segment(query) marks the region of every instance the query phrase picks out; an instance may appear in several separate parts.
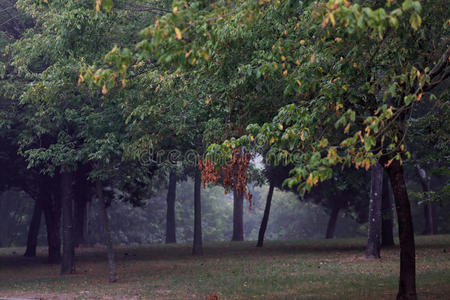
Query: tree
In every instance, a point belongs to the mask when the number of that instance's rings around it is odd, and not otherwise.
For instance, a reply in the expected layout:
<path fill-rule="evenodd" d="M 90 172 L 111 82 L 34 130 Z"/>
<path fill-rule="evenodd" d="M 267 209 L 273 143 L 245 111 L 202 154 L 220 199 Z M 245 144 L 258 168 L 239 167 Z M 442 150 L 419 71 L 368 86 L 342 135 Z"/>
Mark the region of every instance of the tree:
<path fill-rule="evenodd" d="M 237 140 L 231 139 L 223 144 L 210 147 L 210 156 L 220 156 L 236 147 L 253 143 L 270 145 L 273 156 L 286 155 L 295 161 L 296 167 L 286 181 L 290 187 L 297 186 L 302 193 L 308 191 L 316 184 L 332 176 L 332 165 L 341 164 L 369 168 L 379 162 L 383 164 L 389 176 L 395 198 L 398 216 L 401 253 L 400 281 L 398 299 L 416 299 L 414 240 L 409 201 L 404 182 L 402 161 L 408 156 L 404 143 L 407 132 L 408 114 L 417 101 L 448 77 L 448 49 L 445 41 L 448 30 L 443 1 L 436 1 L 424 7 L 417 1 L 406 0 L 402 3 L 368 3 L 364 6 L 343 1 L 305 5 L 293 1 L 272 3 L 245 1 L 232 5 L 220 1 L 211 8 L 202 2 L 186 4 L 182 1 L 174 2 L 175 12 L 162 18 L 147 31 L 150 38 L 140 44 L 143 50 L 159 53 L 160 61 L 182 65 L 197 65 L 200 60 L 204 66 L 212 66 L 229 45 L 223 44 L 221 36 L 238 23 L 240 27 L 239 32 L 256 33 L 255 26 L 262 19 L 269 28 L 274 23 L 279 39 L 263 39 L 274 49 L 269 53 L 257 53 L 259 59 L 250 60 L 245 69 L 264 78 L 276 74 L 285 93 L 295 99 L 294 104 L 283 107 L 270 123 L 248 127 L 249 133 Z M 335 131 L 342 127 L 346 138 L 335 135 Z M 377 96 L 380 89 L 384 91 L 382 100 Z M 433 47 L 428 42 L 429 38 L 435 42 Z M 302 148 L 301 154 L 293 151 Z"/>
<path fill-rule="evenodd" d="M 73 217 L 72 213 L 73 199 L 73 175 L 70 171 L 66 171 L 61 174 L 61 195 L 63 223 L 63 254 L 61 264 L 61 274 L 70 274 L 75 273 L 74 257 L 73 232 Z"/>
<path fill-rule="evenodd" d="M 136 192 L 137 181 L 149 179 L 153 170 L 139 166 L 138 162 L 122 159 L 131 134 L 126 128 L 122 108 L 117 104 L 127 96 L 125 92 L 116 94 L 111 101 L 103 102 L 105 91 L 91 90 L 81 84 L 80 69 L 96 61 L 115 43 L 133 43 L 135 36 L 127 33 L 137 31 L 140 23 L 153 17 L 143 13 L 136 14 L 123 10 L 115 14 L 104 12 L 109 8 L 106 0 L 101 8 L 94 10 L 91 1 L 39 2 L 23 0 L 18 2 L 18 7 L 33 20 L 29 30 L 24 37 L 9 46 L 6 73 L 2 78 L 2 88 L 7 87 L 8 97 L 21 109 L 20 133 L 14 143 L 19 153 L 26 158 L 28 167 L 53 177 L 49 182 L 62 185 L 54 190 L 61 190 L 60 194 L 52 191 L 43 205 L 48 231 L 49 249 L 51 260 L 57 260 L 59 256 L 59 244 L 58 229 L 60 209 L 62 206 L 64 229 L 62 273 L 73 273 L 73 217 L 72 206 L 75 202 L 76 229 L 78 233 L 82 232 L 83 211 L 88 195 L 76 194 L 77 198 L 74 202 L 72 189 L 74 184 L 109 180 L 118 186 L 131 186 L 130 191 Z M 81 177 L 74 180 L 73 172 L 81 172 Z M 117 21 L 127 17 L 130 22 L 122 23 Z M 90 171 L 84 171 L 87 165 Z M 49 187 L 50 183 L 42 185 Z"/>
<path fill-rule="evenodd" d="M 383 174 L 383 185 L 381 209 L 381 247 L 390 247 L 395 245 L 394 240 L 393 225 L 394 227 L 393 212 L 393 205 L 392 192 L 387 174 Z"/>
<path fill-rule="evenodd" d="M 169 174 L 169 179 L 167 195 L 167 206 L 166 229 L 166 243 L 176 243 L 176 229 L 175 214 L 175 210 L 176 190 L 177 176 L 175 172 L 171 171 Z"/>
<path fill-rule="evenodd" d="M 262 219 L 260 228 L 258 236 L 257 247 L 262 247 L 264 242 L 264 236 L 266 231 L 269 218 L 270 211 L 273 194 L 274 188 L 274 183 L 271 182 L 269 186 L 269 190 L 267 196 L 264 212 L 263 219 Z"/>
<path fill-rule="evenodd" d="M 105 243 L 107 248 L 107 253 L 109 269 L 109 280 L 111 283 L 117 281 L 116 274 L 115 262 L 114 257 L 114 253 L 111 236 L 108 217 L 106 209 L 106 202 L 103 195 L 103 187 L 101 182 L 97 180 L 96 185 L 96 190 L 97 196 L 100 206 L 102 218 L 103 227 Z"/>
<path fill-rule="evenodd" d="M 203 255 L 202 231 L 201 208 L 201 172 L 199 168 L 195 168 L 194 187 L 194 231 L 193 246 L 192 255 Z"/>
<path fill-rule="evenodd" d="M 369 209 L 368 232 L 368 240 L 366 254 L 366 258 L 380 258 L 381 226 L 382 217 L 381 214 L 382 197 L 383 185 L 383 167 L 378 164 L 373 166 L 371 170 L 371 181 L 370 200 Z"/>

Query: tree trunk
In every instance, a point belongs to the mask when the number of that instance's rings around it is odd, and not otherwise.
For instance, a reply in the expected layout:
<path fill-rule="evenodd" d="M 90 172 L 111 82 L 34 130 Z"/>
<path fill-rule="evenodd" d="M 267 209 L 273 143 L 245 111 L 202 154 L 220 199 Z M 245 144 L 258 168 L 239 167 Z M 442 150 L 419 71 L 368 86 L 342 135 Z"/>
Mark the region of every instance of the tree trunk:
<path fill-rule="evenodd" d="M 257 247 L 263 247 L 264 239 L 265 234 L 269 218 L 271 205 L 274 188 L 274 183 L 271 182 L 270 185 L 267 197 L 266 202 L 264 213 L 259 232 L 258 238 Z"/>
<path fill-rule="evenodd" d="M 89 232 L 89 225 L 90 207 L 91 204 L 89 200 L 86 204 L 85 211 L 85 215 L 83 229 L 83 237 L 84 245 L 90 245 Z"/>
<path fill-rule="evenodd" d="M 393 199 L 392 191 L 390 185 L 388 176 L 383 176 L 383 183 L 382 202 L 382 206 L 381 210 L 382 216 L 382 222 L 381 245 L 383 247 L 390 247 L 395 245 L 394 241 L 393 228 L 394 224 L 393 217 Z"/>
<path fill-rule="evenodd" d="M 175 212 L 176 190 L 176 186 L 177 180 L 175 172 L 170 172 L 169 176 L 169 180 L 167 196 L 167 204 L 166 227 L 166 244 L 171 243 L 176 243 L 176 223 Z"/>
<path fill-rule="evenodd" d="M 372 167 L 371 172 L 371 181 L 370 198 L 369 209 L 368 232 L 368 240 L 366 252 L 366 258 L 380 258 L 380 247 L 381 225 L 381 207 L 383 187 L 383 167 L 378 163 Z"/>
<path fill-rule="evenodd" d="M 430 202 L 430 198 L 428 194 L 426 194 L 426 196 L 424 208 L 425 226 L 423 234 L 428 235 L 433 235 L 434 233 L 433 216 L 433 212 L 432 203 Z M 416 170 L 420 180 L 423 192 L 426 193 L 430 192 L 430 182 L 431 180 L 429 176 L 427 176 L 425 169 L 421 168 L 420 165 L 416 164 Z"/>
<path fill-rule="evenodd" d="M 99 202 L 99 206 L 101 211 L 101 215 L 103 226 L 103 230 L 104 234 L 105 244 L 107 248 L 107 254 L 109 269 L 109 282 L 115 282 L 117 281 L 115 264 L 113 247 L 110 230 L 109 225 L 109 221 L 106 209 L 106 203 L 103 194 L 103 187 L 101 182 L 97 180 L 96 185 L 96 189 L 97 195 Z"/>
<path fill-rule="evenodd" d="M 6 195 L 7 192 L 0 192 L 0 247 L 8 247 L 9 243 L 7 239 L 9 234 L 9 214 L 10 210 L 9 205 L 10 203 Z"/>
<path fill-rule="evenodd" d="M 8 237 L 9 229 L 9 209 L 10 211 L 9 205 L 10 203 L 6 196 L 6 192 L 2 192 L 4 193 L 0 193 L 0 247 L 8 247 L 9 245 Z"/>
<path fill-rule="evenodd" d="M 337 220 L 340 209 L 341 208 L 337 205 L 335 205 L 332 210 L 327 227 L 326 235 L 326 239 L 330 239 L 334 238 L 335 231 L 336 227 Z"/>
<path fill-rule="evenodd" d="M 400 270 L 399 289 L 397 297 L 398 300 L 413 300 L 417 299 L 416 286 L 415 249 L 413 223 L 412 224 L 411 210 L 406 187 L 404 179 L 403 168 L 398 160 L 394 160 L 387 168 L 394 196 L 398 219 L 400 247 Z"/>
<path fill-rule="evenodd" d="M 60 233 L 61 211 L 61 203 L 59 195 L 51 184 L 49 184 L 49 180 L 44 180 L 41 184 L 40 188 L 43 194 L 43 209 L 45 218 L 46 226 L 47 237 L 48 247 L 48 263 L 60 263 L 61 257 L 61 242 Z"/>
<path fill-rule="evenodd" d="M 39 193 L 35 200 L 33 214 L 30 223 L 27 240 L 27 246 L 25 251 L 24 256 L 29 257 L 36 257 L 37 240 L 39 232 L 41 222 L 42 214 L 42 197 Z"/>
<path fill-rule="evenodd" d="M 201 210 L 201 173 L 198 167 L 195 171 L 194 194 L 194 235 L 193 248 L 192 255 L 203 255 L 202 236 Z"/>
<path fill-rule="evenodd" d="M 242 193 L 238 193 L 236 189 L 235 187 L 233 190 L 233 230 L 232 241 L 244 241 L 243 222 L 243 202 L 244 198 Z"/>
<path fill-rule="evenodd" d="M 74 216 L 74 247 L 79 247 L 80 244 L 86 244 L 85 237 L 85 233 L 84 229 L 86 217 L 86 212 L 89 195 L 88 192 L 88 186 L 85 178 L 78 177 L 76 181 L 75 189 L 74 194 L 75 194 Z"/>
<path fill-rule="evenodd" d="M 72 214 L 73 196 L 73 189 L 72 185 L 73 175 L 71 172 L 62 172 L 61 175 L 61 198 L 62 204 L 63 226 L 63 252 L 61 266 L 61 274 L 71 274 L 75 273 L 74 257 L 73 236 L 73 218 Z"/>

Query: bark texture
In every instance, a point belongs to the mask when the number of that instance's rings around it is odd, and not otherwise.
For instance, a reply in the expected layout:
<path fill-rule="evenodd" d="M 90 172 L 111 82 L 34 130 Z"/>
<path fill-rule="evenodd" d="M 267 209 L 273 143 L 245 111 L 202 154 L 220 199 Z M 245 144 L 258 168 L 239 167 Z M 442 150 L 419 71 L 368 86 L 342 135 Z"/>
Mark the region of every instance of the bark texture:
<path fill-rule="evenodd" d="M 380 249 L 381 227 L 381 208 L 383 185 L 383 167 L 378 163 L 371 167 L 371 183 L 370 198 L 369 209 L 368 232 L 368 240 L 366 252 L 366 258 L 380 258 Z"/>
<path fill-rule="evenodd" d="M 393 190 L 398 219 L 400 247 L 400 270 L 399 289 L 397 297 L 398 300 L 417 300 L 416 285 L 415 250 L 414 234 L 410 204 L 404 179 L 403 168 L 398 160 L 394 160 L 387 168 L 387 170 Z"/>
<path fill-rule="evenodd" d="M 192 255 L 203 255 L 202 236 L 201 208 L 201 174 L 200 169 L 196 168 L 195 172 L 194 189 L 194 233 L 193 248 Z"/>
<path fill-rule="evenodd" d="M 330 239 L 334 238 L 335 231 L 338 217 L 340 209 L 341 209 L 339 205 L 335 205 L 332 210 L 330 216 L 327 226 L 326 237 L 326 239 Z"/>
<path fill-rule="evenodd" d="M 99 205 L 101 212 L 102 223 L 103 225 L 104 241 L 106 246 L 109 270 L 109 282 L 117 282 L 116 268 L 115 263 L 113 246 L 111 236 L 108 217 L 106 209 L 106 204 L 103 193 L 103 186 L 101 182 L 97 180 L 96 185 L 96 189 L 97 197 L 99 201 Z"/>
<path fill-rule="evenodd" d="M 171 243 L 176 243 L 176 223 L 175 210 L 176 192 L 176 188 L 177 178 L 175 172 L 170 172 L 169 176 L 169 180 L 167 196 L 167 204 L 166 227 L 166 244 Z"/>
<path fill-rule="evenodd" d="M 432 204 L 428 195 L 427 195 L 425 200 L 426 200 L 424 207 L 425 227 L 423 233 L 423 234 L 428 235 L 433 235 L 434 233 L 433 216 L 433 209 Z M 431 179 L 427 174 L 426 170 L 419 165 L 417 163 L 415 167 L 419 178 L 420 182 L 424 193 L 428 193 L 430 190 L 430 185 Z"/>
<path fill-rule="evenodd" d="M 30 223 L 27 239 L 27 246 L 25 251 L 24 256 L 29 257 L 36 257 L 37 240 L 40 228 L 41 221 L 42 217 L 42 200 L 41 195 L 37 195 L 39 196 L 35 200 L 33 214 Z"/>
<path fill-rule="evenodd" d="M 383 176 L 383 183 L 382 202 L 382 206 L 381 210 L 382 216 L 382 220 L 381 247 L 390 247 L 395 245 L 394 240 L 393 228 L 394 224 L 393 215 L 394 217 L 393 210 L 393 196 L 388 176 Z"/>
<path fill-rule="evenodd" d="M 60 263 L 61 259 L 61 239 L 60 235 L 61 215 L 61 202 L 59 190 L 57 186 L 59 184 L 58 180 L 54 179 L 46 179 L 41 182 L 41 186 L 40 188 L 43 195 L 43 209 L 45 218 L 47 235 L 48 249 L 48 263 Z M 57 185 L 51 184 L 56 183 Z"/>
<path fill-rule="evenodd" d="M 74 190 L 75 194 L 74 217 L 74 246 L 78 247 L 82 244 L 87 244 L 87 237 L 85 234 L 85 229 L 87 217 L 87 206 L 89 199 L 90 195 L 89 186 L 86 178 L 81 177 L 86 174 L 78 174 Z"/>
<path fill-rule="evenodd" d="M 259 231 L 257 246 L 258 247 L 263 247 L 265 233 L 266 231 L 270 213 L 271 205 L 274 189 L 274 183 L 271 182 L 270 185 L 267 197 L 266 202 L 264 213 Z"/>
<path fill-rule="evenodd" d="M 73 189 L 72 185 L 73 181 L 73 174 L 70 172 L 62 172 L 61 175 L 61 200 L 62 204 L 63 226 L 63 254 L 61 264 L 61 274 L 71 274 L 75 273 L 74 255 L 73 238 L 73 218 L 72 214 L 73 196 Z"/>
<path fill-rule="evenodd" d="M 233 192 L 233 228 L 232 241 L 243 241 L 244 239 L 243 218 L 243 203 L 244 197 L 242 193 L 238 193 L 234 187 Z"/>

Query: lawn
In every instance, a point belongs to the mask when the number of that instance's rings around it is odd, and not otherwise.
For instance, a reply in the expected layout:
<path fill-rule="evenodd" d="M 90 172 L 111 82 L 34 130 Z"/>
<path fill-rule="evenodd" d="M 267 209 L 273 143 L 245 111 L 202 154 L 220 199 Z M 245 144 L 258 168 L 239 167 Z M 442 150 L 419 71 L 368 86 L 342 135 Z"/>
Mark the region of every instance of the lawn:
<path fill-rule="evenodd" d="M 49 265 L 45 263 L 46 248 L 38 249 L 38 257 L 34 259 L 24 258 L 22 248 L 0 248 L 0 297 L 19 297 L 53 299 L 211 299 L 214 293 L 220 299 L 395 299 L 399 269 L 399 248 L 382 249 L 382 258 L 378 260 L 364 260 L 365 239 L 338 239 L 314 241 L 285 241 L 267 242 L 263 249 L 254 248 L 254 242 L 232 243 L 209 243 L 205 245 L 203 257 L 192 257 L 190 245 L 159 245 L 128 247 L 117 247 L 116 252 L 119 282 L 112 284 L 108 283 L 106 259 L 103 248 L 76 249 L 76 275 L 59 276 L 59 265 Z M 450 299 L 450 235 L 429 237 L 420 236 L 416 238 L 417 250 L 417 280 L 419 299 Z"/>

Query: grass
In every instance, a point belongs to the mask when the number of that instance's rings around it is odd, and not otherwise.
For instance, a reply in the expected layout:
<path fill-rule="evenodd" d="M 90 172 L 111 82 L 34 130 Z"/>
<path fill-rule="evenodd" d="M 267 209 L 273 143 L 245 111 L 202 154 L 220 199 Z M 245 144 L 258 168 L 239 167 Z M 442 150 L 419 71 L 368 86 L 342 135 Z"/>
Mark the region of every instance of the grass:
<path fill-rule="evenodd" d="M 38 258 L 30 259 L 22 256 L 23 248 L 0 248 L 0 297 L 21 297 L 51 299 L 210 299 L 213 292 L 220 299 L 395 299 L 398 284 L 399 264 L 399 247 L 382 250 L 382 258 L 378 260 L 364 260 L 365 239 L 338 239 L 313 241 L 285 241 L 267 242 L 263 249 L 254 248 L 254 242 L 232 243 L 211 243 L 204 245 L 204 257 L 191 257 L 191 245 L 158 245 L 116 248 L 116 253 L 119 282 L 109 285 L 107 278 L 108 271 L 104 249 L 100 248 L 76 249 L 76 275 L 59 276 L 59 266 L 46 264 L 46 248 L 38 249 Z M 416 238 L 417 250 L 417 288 L 420 299 L 449 299 L 450 291 L 450 235 L 431 236 L 420 236 Z"/>

